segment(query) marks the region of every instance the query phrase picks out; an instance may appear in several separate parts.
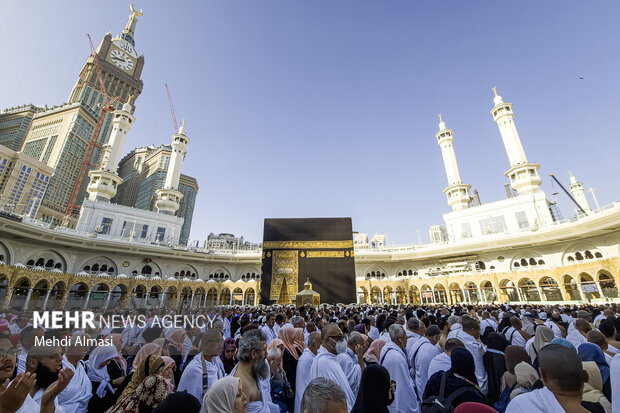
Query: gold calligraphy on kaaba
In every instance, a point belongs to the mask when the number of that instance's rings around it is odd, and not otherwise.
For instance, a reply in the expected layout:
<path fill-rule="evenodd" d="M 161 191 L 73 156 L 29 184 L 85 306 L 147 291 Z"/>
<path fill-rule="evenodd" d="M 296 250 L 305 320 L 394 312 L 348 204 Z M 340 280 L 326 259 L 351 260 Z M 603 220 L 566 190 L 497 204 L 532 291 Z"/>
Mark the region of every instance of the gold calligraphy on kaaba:
<path fill-rule="evenodd" d="M 307 258 L 344 258 L 345 256 L 345 251 L 307 251 Z"/>
<path fill-rule="evenodd" d="M 272 249 L 342 249 L 353 248 L 353 240 L 347 240 L 345 241 L 265 241 L 263 244 L 263 250 Z"/>
<path fill-rule="evenodd" d="M 272 271 L 272 277 L 270 289 L 270 300 L 280 303 L 289 303 L 294 300 L 298 290 L 298 250 L 273 250 Z"/>

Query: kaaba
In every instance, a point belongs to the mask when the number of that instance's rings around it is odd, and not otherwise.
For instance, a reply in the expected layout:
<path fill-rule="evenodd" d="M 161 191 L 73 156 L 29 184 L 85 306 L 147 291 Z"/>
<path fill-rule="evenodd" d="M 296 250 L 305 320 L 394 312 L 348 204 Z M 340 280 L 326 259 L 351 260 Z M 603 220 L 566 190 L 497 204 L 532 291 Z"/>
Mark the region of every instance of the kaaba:
<path fill-rule="evenodd" d="M 265 219 L 262 255 L 261 303 L 267 305 L 275 303 L 288 303 L 295 302 L 295 297 L 308 278 L 312 284 L 313 289 L 319 293 L 321 302 L 333 304 L 338 302 L 347 304 L 356 302 L 355 285 L 355 274 L 352 223 L 351 218 L 300 218 L 296 219 Z"/>

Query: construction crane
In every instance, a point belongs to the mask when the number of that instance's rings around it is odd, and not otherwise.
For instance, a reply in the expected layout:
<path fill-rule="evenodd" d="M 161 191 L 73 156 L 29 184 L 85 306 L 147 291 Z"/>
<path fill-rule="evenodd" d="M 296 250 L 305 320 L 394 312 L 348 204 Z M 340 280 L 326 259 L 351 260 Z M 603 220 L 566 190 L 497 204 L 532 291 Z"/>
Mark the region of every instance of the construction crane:
<path fill-rule="evenodd" d="M 178 134 L 178 130 L 179 130 L 175 112 L 173 103 L 172 99 L 167 83 L 164 83 L 166 90 L 169 102 L 172 118 L 174 125 L 174 132 Z"/>
<path fill-rule="evenodd" d="M 68 226 L 71 218 L 77 205 L 76 204 L 77 198 L 80 192 L 81 187 L 88 168 L 96 166 L 90 162 L 94 147 L 102 147 L 97 141 L 102 126 L 108 113 L 115 110 L 114 104 L 120 99 L 117 97 L 109 98 L 104 84 L 102 72 L 98 61 L 98 57 L 91 38 L 89 34 L 87 34 L 93 59 L 93 65 L 95 69 L 102 96 L 102 102 L 99 116 L 95 127 L 88 144 L 80 170 L 78 174 L 70 197 L 62 224 L 62 226 Z"/>

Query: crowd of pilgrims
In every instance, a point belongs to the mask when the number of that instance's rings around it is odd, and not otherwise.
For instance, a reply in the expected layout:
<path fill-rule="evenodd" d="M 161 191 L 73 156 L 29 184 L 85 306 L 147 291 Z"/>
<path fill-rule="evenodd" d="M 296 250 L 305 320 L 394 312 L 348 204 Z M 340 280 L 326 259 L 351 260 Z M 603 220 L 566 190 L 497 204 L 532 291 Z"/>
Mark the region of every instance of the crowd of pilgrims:
<path fill-rule="evenodd" d="M 214 321 L 202 328 L 163 328 L 149 323 L 155 317 L 176 313 L 170 310 L 136 310 L 125 315 L 144 315 L 148 323 L 118 329 L 100 328 L 83 330 L 34 328 L 30 312 L 7 312 L 0 315 L 0 412 L 40 413 L 148 413 L 183 412 L 235 413 L 418 412 L 528 412 L 620 412 L 620 346 L 620 305 L 611 304 L 602 306 L 384 306 L 354 305 L 342 307 L 301 308 L 276 306 L 224 308 L 209 314 Z M 40 345 L 40 337 L 65 339 L 67 347 Z M 84 338 L 106 339 L 96 347 L 84 345 Z M 189 309 L 184 314 L 207 314 Z"/>

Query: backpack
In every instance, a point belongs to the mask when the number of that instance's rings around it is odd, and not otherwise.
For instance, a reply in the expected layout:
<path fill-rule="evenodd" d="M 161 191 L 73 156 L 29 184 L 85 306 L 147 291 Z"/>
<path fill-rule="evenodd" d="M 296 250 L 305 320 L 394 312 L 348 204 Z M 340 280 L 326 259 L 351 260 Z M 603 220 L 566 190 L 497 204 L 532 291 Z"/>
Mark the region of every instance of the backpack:
<path fill-rule="evenodd" d="M 442 375 L 439 395 L 433 395 L 424 400 L 421 405 L 421 413 L 454 413 L 455 408 L 452 404 L 457 397 L 467 392 L 475 389 L 473 387 L 465 386 L 460 388 L 453 392 L 447 397 L 445 397 L 445 390 L 448 373 L 450 372 L 446 371 Z"/>
<path fill-rule="evenodd" d="M 494 407 L 498 412 L 499 413 L 504 413 L 511 399 L 510 396 L 512 392 L 517 385 L 519 383 L 516 383 L 511 387 L 506 386 L 500 395 L 499 399 L 496 403 L 495 401 Z"/>

